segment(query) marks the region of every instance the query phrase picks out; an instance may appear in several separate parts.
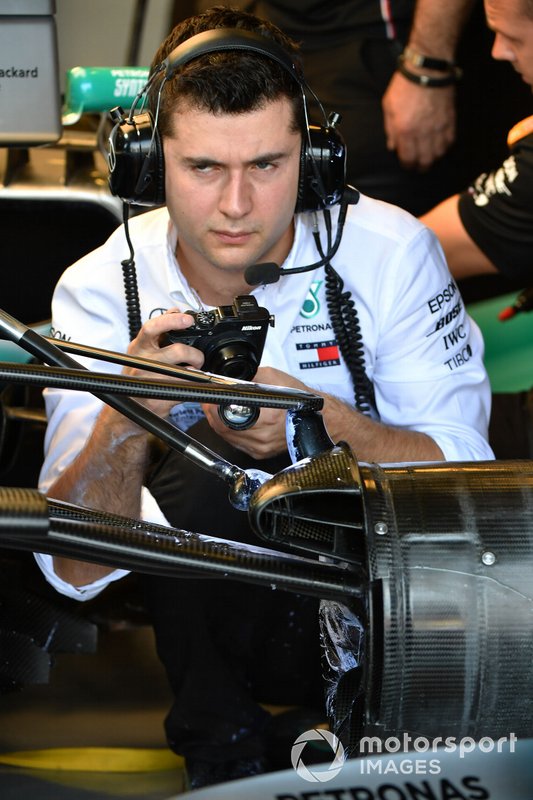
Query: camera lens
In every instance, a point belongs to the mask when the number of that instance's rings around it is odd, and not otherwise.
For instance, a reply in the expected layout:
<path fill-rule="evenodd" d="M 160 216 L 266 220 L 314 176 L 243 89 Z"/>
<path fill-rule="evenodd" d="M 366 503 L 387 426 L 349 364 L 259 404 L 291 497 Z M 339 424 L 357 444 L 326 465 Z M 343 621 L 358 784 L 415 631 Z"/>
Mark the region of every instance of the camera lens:
<path fill-rule="evenodd" d="M 225 425 L 234 430 L 244 430 L 253 426 L 258 419 L 260 410 L 258 407 L 251 407 L 233 403 L 225 403 L 218 406 L 218 413 Z"/>
<path fill-rule="evenodd" d="M 210 372 L 232 378 L 243 380 L 251 380 L 257 371 L 258 365 L 257 357 L 255 353 L 246 342 L 235 341 L 222 345 L 206 355 L 206 360 L 203 369 Z"/>

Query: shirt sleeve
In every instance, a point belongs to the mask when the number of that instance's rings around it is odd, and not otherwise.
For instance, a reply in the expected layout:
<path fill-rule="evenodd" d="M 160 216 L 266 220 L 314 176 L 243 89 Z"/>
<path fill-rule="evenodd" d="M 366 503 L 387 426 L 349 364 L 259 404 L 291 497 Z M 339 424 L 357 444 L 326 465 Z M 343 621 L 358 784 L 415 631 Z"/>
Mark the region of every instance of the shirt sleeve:
<path fill-rule="evenodd" d="M 488 442 L 488 425 L 491 397 L 489 380 L 483 363 L 484 348 L 481 333 L 466 311 L 459 291 L 447 268 L 439 243 L 431 232 L 423 228 L 398 255 L 398 264 L 384 274 L 385 280 L 380 287 L 378 336 L 373 378 L 379 415 L 385 424 L 425 433 L 439 445 L 446 461 L 490 460 L 494 457 Z"/>
<path fill-rule="evenodd" d="M 50 554 L 35 553 L 34 556 L 37 563 L 48 583 L 50 583 L 58 593 L 79 601 L 87 601 L 92 599 L 111 583 L 127 575 L 129 571 L 120 569 L 116 570 L 92 583 L 81 587 L 76 587 L 58 577 L 54 569 L 53 558 Z"/>
<path fill-rule="evenodd" d="M 92 254 L 84 259 L 76 269 L 70 268 L 60 280 L 54 294 L 52 309 L 52 326 L 55 335 L 101 348 L 125 352 L 128 345 L 127 321 L 120 303 L 122 297 L 120 284 L 113 287 L 109 278 L 107 285 L 90 278 L 97 257 Z M 79 453 L 90 435 L 97 416 L 103 403 L 88 392 L 46 388 L 44 395 L 48 421 L 45 437 L 45 457 L 39 479 L 39 488 L 45 492 Z M 44 554 L 35 554 L 36 561 L 48 581 L 59 592 L 72 598 L 83 601 L 92 599 L 110 583 L 128 574 L 128 570 L 119 569 L 87 586 L 75 587 L 63 581 L 54 573 L 52 556 Z M 145 521 L 169 526 L 168 522 L 150 492 L 144 488 L 141 497 L 141 518 Z M 118 373 L 121 369 L 120 365 L 76 357 L 87 368 L 101 372 Z"/>
<path fill-rule="evenodd" d="M 459 196 L 458 210 L 461 221 L 468 235 L 501 272 L 508 277 L 531 282 L 533 271 L 532 253 L 533 249 L 533 132 L 513 144 L 509 156 L 497 170 L 481 174 L 470 188 Z"/>

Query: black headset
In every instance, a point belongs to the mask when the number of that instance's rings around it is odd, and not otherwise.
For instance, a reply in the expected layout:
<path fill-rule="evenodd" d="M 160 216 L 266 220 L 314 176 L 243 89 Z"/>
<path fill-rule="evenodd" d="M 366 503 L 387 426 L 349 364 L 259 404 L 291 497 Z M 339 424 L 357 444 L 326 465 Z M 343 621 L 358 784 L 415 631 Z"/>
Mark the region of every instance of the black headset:
<path fill-rule="evenodd" d="M 345 188 L 346 148 L 343 140 L 335 127 L 340 117 L 333 113 L 324 126 L 309 125 L 306 98 L 306 91 L 316 98 L 299 73 L 289 54 L 274 41 L 254 32 L 242 29 L 218 28 L 194 35 L 174 49 L 166 59 L 154 69 L 147 83 L 135 99 L 126 119 L 120 106 L 110 112 L 115 124 L 110 134 L 108 158 L 110 191 L 126 203 L 151 207 L 163 205 L 165 200 L 164 161 L 162 144 L 157 128 L 157 111 L 155 116 L 149 111 L 134 115 L 135 108 L 146 93 L 157 76 L 164 72 L 163 83 L 171 79 L 178 68 L 192 60 L 206 54 L 219 51 L 240 50 L 255 52 L 276 61 L 289 73 L 301 88 L 307 128 L 303 135 L 296 212 L 322 210 L 340 202 Z"/>

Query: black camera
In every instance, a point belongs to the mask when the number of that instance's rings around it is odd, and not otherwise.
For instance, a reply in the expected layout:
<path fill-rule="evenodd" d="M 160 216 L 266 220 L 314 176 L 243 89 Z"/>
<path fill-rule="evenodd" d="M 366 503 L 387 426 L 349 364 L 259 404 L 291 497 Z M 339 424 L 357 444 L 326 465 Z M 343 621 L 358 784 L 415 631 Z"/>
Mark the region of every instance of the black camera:
<path fill-rule="evenodd" d="M 164 344 L 183 343 L 201 350 L 205 357 L 203 370 L 236 379 L 249 380 L 254 376 L 259 366 L 269 325 L 274 326 L 274 318 L 265 308 L 258 306 L 256 299 L 252 295 L 236 296 L 232 305 L 220 306 L 211 311 L 187 312 L 193 316 L 195 321 L 194 325 L 184 330 L 169 331 L 164 338 Z"/>

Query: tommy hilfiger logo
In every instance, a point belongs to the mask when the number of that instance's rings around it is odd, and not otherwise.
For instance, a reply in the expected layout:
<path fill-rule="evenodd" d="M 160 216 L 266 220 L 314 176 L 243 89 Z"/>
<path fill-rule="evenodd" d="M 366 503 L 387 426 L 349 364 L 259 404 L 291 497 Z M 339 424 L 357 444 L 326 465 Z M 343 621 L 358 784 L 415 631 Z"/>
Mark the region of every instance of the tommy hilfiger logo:
<path fill-rule="evenodd" d="M 304 343 L 300 343 L 296 345 L 297 351 L 305 351 L 310 360 L 304 362 L 300 362 L 300 368 L 305 369 L 318 368 L 332 366 L 336 366 L 340 364 L 339 349 L 335 340 L 323 341 Z"/>

